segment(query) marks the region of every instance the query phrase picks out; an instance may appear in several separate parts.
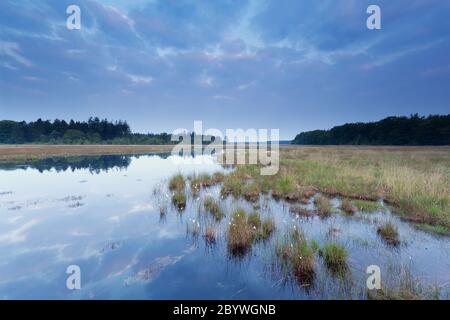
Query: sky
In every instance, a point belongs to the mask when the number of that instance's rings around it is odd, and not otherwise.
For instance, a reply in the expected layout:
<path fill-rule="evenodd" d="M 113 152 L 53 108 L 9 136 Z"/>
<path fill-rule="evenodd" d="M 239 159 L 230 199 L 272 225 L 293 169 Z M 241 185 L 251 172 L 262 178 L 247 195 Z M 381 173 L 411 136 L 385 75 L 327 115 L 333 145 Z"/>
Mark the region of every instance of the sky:
<path fill-rule="evenodd" d="M 22 120 L 51 119 L 70 119 L 87 120 L 90 116 L 127 121 L 135 132 L 171 132 L 179 127 L 193 130 L 194 120 L 202 120 L 204 128 L 233 129 L 238 128 L 279 129 L 281 139 L 291 139 L 299 132 L 317 129 L 326 129 L 349 122 L 374 121 L 388 116 L 417 114 L 450 114 L 450 1 L 436 0 L 206 0 L 1 0 L 0 5 L 0 119 Z M 381 30 L 369 30 L 366 26 L 367 8 L 371 3 L 381 7 Z M 73 3 L 81 8 L 81 30 L 68 30 L 66 8 Z"/>

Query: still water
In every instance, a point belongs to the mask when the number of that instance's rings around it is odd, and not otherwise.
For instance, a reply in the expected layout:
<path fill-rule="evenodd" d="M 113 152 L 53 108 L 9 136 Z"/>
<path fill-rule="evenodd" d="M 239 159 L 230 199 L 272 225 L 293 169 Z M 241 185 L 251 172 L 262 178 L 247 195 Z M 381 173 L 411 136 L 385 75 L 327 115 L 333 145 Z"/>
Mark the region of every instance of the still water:
<path fill-rule="evenodd" d="M 232 257 L 227 250 L 226 235 L 230 212 L 239 207 L 255 211 L 255 205 L 231 198 L 222 199 L 221 203 L 228 217 L 216 225 L 218 235 L 215 244 L 208 244 L 201 234 L 193 235 L 188 231 L 199 223 L 199 209 L 202 197 L 207 194 L 220 199 L 220 187 L 216 186 L 202 191 L 199 195 L 189 197 L 186 210 L 181 213 L 172 208 L 167 183 L 169 178 L 176 173 L 186 174 L 223 172 L 227 171 L 210 157 L 194 158 L 175 158 L 160 153 L 140 156 L 116 156 L 57 158 L 26 164 L 0 164 L 0 299 L 295 299 L 366 298 L 366 268 L 370 265 L 380 265 L 383 283 L 395 286 L 400 274 L 406 270 L 423 286 L 436 285 L 441 298 L 448 298 L 450 277 L 450 238 L 436 236 L 420 231 L 401 221 L 386 208 L 381 212 L 367 214 L 360 212 L 351 217 L 336 213 L 328 219 L 294 217 L 289 211 L 289 204 L 272 200 L 269 196 L 262 196 L 257 207 L 262 216 L 270 216 L 276 221 L 277 229 L 270 241 L 255 244 L 247 257 Z M 329 274 L 320 259 L 317 260 L 317 274 L 313 288 L 303 288 L 273 269 L 273 244 L 294 225 L 302 228 L 307 236 L 320 244 L 335 241 L 345 246 L 349 252 L 350 271 L 345 280 Z M 383 242 L 376 233 L 377 224 L 388 219 L 395 222 L 399 230 L 402 245 L 394 248 Z M 81 290 L 69 290 L 66 286 L 66 268 L 71 265 L 78 265 L 81 270 Z M 167 212 L 161 213 L 162 206 L 167 206 Z M 332 199 L 336 207 L 340 199 Z"/>

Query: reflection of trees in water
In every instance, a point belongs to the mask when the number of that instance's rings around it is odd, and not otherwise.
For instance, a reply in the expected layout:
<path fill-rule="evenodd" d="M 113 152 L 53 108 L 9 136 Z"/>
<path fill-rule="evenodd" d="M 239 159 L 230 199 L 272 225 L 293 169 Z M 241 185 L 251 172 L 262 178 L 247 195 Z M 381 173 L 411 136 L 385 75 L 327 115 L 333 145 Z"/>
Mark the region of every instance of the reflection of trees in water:
<path fill-rule="evenodd" d="M 0 170 L 35 169 L 40 172 L 49 171 L 53 169 L 57 172 L 61 172 L 69 170 L 73 172 L 76 170 L 85 169 L 89 170 L 93 174 L 98 174 L 103 171 L 106 172 L 113 169 L 120 169 L 118 170 L 126 169 L 131 164 L 132 158 L 139 158 L 143 155 L 103 155 L 99 156 L 86 156 L 64 157 L 54 157 L 21 164 L 15 163 L 4 163 L 0 164 Z M 163 154 L 157 154 L 158 157 L 165 159 L 171 154 Z"/>

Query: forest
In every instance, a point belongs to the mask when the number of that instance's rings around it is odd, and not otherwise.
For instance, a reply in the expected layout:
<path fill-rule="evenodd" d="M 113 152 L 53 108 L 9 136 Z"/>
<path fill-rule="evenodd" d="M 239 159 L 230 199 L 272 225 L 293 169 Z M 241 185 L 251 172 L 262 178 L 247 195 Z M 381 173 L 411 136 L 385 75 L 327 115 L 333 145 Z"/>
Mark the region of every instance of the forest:
<path fill-rule="evenodd" d="M 35 144 L 158 144 L 171 144 L 171 135 L 166 133 L 156 134 L 152 134 L 132 133 L 130 127 L 126 121 L 117 121 L 113 122 L 106 119 L 101 120 L 97 117 L 91 118 L 87 121 L 78 121 L 70 120 L 69 122 L 57 119 L 53 121 L 40 119 L 31 122 L 6 120 L 0 121 L 0 144 L 24 144 L 28 143 Z"/>
<path fill-rule="evenodd" d="M 334 127 L 329 130 L 317 130 L 299 133 L 291 143 L 303 145 L 450 145 L 450 115 L 432 115 L 425 117 L 415 114 L 408 117 L 388 117 L 382 120 L 376 122 L 362 123 L 350 123 Z"/>

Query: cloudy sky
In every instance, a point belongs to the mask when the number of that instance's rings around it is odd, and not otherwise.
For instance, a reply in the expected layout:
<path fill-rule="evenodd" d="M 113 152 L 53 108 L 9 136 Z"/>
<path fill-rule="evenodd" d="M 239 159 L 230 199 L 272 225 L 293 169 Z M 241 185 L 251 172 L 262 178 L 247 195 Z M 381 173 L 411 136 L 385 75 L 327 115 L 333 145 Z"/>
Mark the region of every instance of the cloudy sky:
<path fill-rule="evenodd" d="M 206 128 L 279 128 L 282 139 L 292 138 L 300 131 L 330 127 L 348 122 L 377 120 L 389 115 L 430 114 L 450 114 L 450 1 L 438 0 L 213 0 L 0 0 L 0 119 L 26 120 L 63 118 L 87 119 L 90 115 L 128 121 L 134 131 L 147 132 L 171 131 L 177 128 L 193 129 L 193 120 L 202 120 Z M 366 29 L 367 7 L 372 3 L 380 5 L 382 12 L 382 30 Z M 67 30 L 66 25 L 66 9 L 71 3 L 81 7 L 81 30 Z"/>

